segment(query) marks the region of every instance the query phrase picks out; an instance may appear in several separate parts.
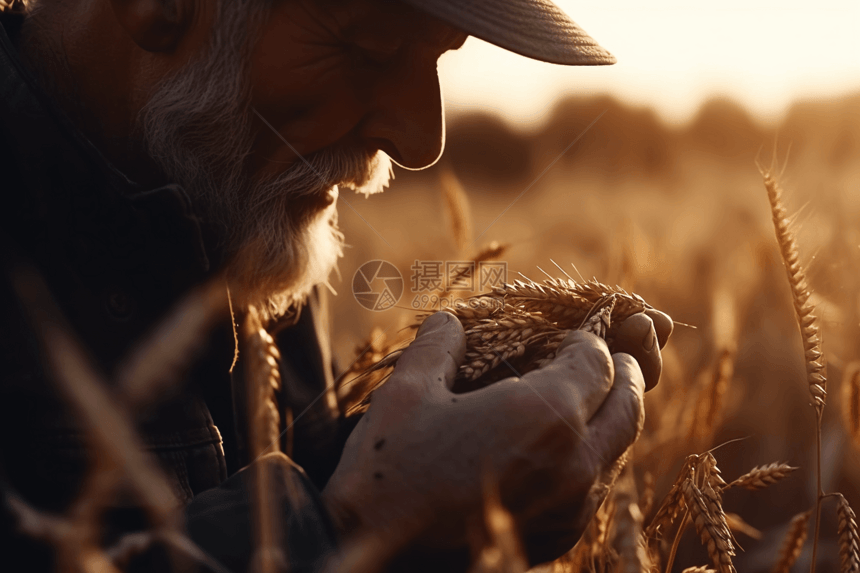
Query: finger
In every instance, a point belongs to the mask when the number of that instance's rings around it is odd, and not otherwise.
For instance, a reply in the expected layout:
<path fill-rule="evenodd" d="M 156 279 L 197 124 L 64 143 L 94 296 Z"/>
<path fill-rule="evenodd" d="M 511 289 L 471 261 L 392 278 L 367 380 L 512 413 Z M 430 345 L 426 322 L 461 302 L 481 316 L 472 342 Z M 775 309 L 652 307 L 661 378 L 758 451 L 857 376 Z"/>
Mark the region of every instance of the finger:
<path fill-rule="evenodd" d="M 448 312 L 437 312 L 426 319 L 419 329 L 415 339 L 398 360 L 392 377 L 407 378 L 431 385 L 443 385 L 449 389 L 453 384 L 457 370 L 465 355 L 466 341 L 463 328 L 459 320 Z"/>
<path fill-rule="evenodd" d="M 614 340 L 612 348 L 613 354 L 622 353 L 630 355 L 638 362 L 645 380 L 646 389 L 650 390 L 658 383 L 662 369 L 662 357 L 660 352 L 659 343 L 652 319 L 644 313 L 638 313 L 625 320 L 619 327 Z"/>
<path fill-rule="evenodd" d="M 585 454 L 597 457 L 596 464 L 601 472 L 610 468 L 613 464 L 637 439 L 644 424 L 644 398 L 645 384 L 639 365 L 631 356 L 624 354 L 616 354 L 612 356 L 615 369 L 615 379 L 612 388 L 602 406 L 588 424 L 587 447 L 583 450 Z"/>
<path fill-rule="evenodd" d="M 583 422 L 587 421 L 596 413 L 611 388 L 614 374 L 613 364 L 606 342 L 599 337 L 585 331 L 571 331 L 560 344 L 556 352 L 556 356 L 550 364 L 540 369 L 529 372 L 521 378 L 558 407 L 559 411 L 576 416 Z"/>
<path fill-rule="evenodd" d="M 674 329 L 674 323 L 669 315 L 654 309 L 648 309 L 643 312 L 652 320 L 657 337 L 660 349 L 664 348 Z"/>

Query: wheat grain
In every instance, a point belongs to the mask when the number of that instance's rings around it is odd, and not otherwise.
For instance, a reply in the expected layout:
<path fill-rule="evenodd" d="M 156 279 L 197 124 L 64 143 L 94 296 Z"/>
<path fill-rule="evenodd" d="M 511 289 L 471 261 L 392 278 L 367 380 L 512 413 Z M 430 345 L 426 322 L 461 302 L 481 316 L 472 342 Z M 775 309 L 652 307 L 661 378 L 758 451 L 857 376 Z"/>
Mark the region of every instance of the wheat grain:
<path fill-rule="evenodd" d="M 644 532 L 647 539 L 655 539 L 659 538 L 677 517 L 679 513 L 683 508 L 683 498 L 682 485 L 692 474 L 693 469 L 698 462 L 698 455 L 692 455 L 687 457 L 672 487 L 665 497 L 651 522 Z"/>
<path fill-rule="evenodd" d="M 707 506 L 710 517 L 721 536 L 729 540 L 733 544 L 737 544 L 727 521 L 727 517 L 723 508 L 721 492 L 726 484 L 722 477 L 715 458 L 710 451 L 700 456 L 700 462 L 697 469 L 701 476 L 699 480 L 702 484 L 700 489 Z"/>
<path fill-rule="evenodd" d="M 725 487 L 726 483 L 721 476 L 721 472 L 717 465 L 717 461 L 711 452 L 708 452 L 700 456 L 701 459 L 699 467 L 703 473 L 705 480 L 711 487 L 717 491 L 719 491 Z"/>
<path fill-rule="evenodd" d="M 776 483 L 798 468 L 783 463 L 775 462 L 768 465 L 755 467 L 747 473 L 734 480 L 722 489 L 728 489 L 734 487 L 741 487 L 745 489 L 753 491 L 765 488 Z"/>
<path fill-rule="evenodd" d="M 471 391 L 515 374 L 524 374 L 545 365 L 555 357 L 556 350 L 568 331 L 580 329 L 596 334 L 611 344 L 619 323 L 634 314 L 652 308 L 644 299 L 621 288 L 605 285 L 594 280 L 581 283 L 569 278 L 548 278 L 542 282 L 519 280 L 494 288 L 492 293 L 478 295 L 456 302 L 444 310 L 461 320 L 466 336 L 466 354 L 453 385 L 456 392 Z M 355 389 L 345 392 L 339 389 L 339 395 L 361 396 L 361 400 L 353 400 L 346 409 L 347 415 L 361 411 L 369 404 L 369 394 L 385 380 L 385 374 L 379 372 L 395 365 L 404 348 L 399 348 L 391 351 L 373 365 L 366 368 L 348 382 Z M 478 258 L 492 258 L 504 249 L 494 243 L 484 252 L 478 253 Z M 413 326 L 415 331 L 431 313 L 421 313 Z"/>
<path fill-rule="evenodd" d="M 839 541 L 840 551 L 840 569 L 841 573 L 856 573 L 860 572 L 860 534 L 858 534 L 858 526 L 855 513 L 845 497 L 838 493 L 838 500 L 837 507 L 838 527 L 837 532 Z"/>
<path fill-rule="evenodd" d="M 711 569 L 706 566 L 695 566 L 693 567 L 689 567 L 683 570 L 682 573 L 716 573 L 715 570 Z"/>
<path fill-rule="evenodd" d="M 805 271 L 799 261 L 799 252 L 794 234 L 791 229 L 786 210 L 782 202 L 782 190 L 772 173 L 762 168 L 762 173 L 770 204 L 776 237 L 785 266 L 792 294 L 796 318 L 801 333 L 805 358 L 808 386 L 816 409 L 820 410 L 824 407 L 826 398 L 826 365 L 824 361 L 815 308 L 810 299 L 812 294 L 808 285 Z"/>
<path fill-rule="evenodd" d="M 466 359 L 457 376 L 463 390 L 482 386 L 511 375 L 510 366 L 522 374 L 544 365 L 555 356 L 555 351 L 569 329 L 583 329 L 611 341 L 618 323 L 635 313 L 651 308 L 640 296 L 630 294 L 618 287 L 610 287 L 594 281 L 579 284 L 571 279 L 548 279 L 540 283 L 533 281 L 519 281 L 496 288 L 492 294 L 474 297 L 447 310 L 460 320 L 466 333 L 467 343 Z"/>
<path fill-rule="evenodd" d="M 813 511 L 807 511 L 794 516 L 789 524 L 789 528 L 780 550 L 779 556 L 777 561 L 772 569 L 772 573 L 788 573 L 800 555 L 807 536 L 808 524 Z"/>
<path fill-rule="evenodd" d="M 736 573 L 731 558 L 735 555 L 730 535 L 726 535 L 722 523 L 718 522 L 709 512 L 708 504 L 702 492 L 695 484 L 692 479 L 687 479 L 682 485 L 681 489 L 683 494 L 685 505 L 689 509 L 691 518 L 695 528 L 707 550 L 714 565 L 720 573 Z"/>

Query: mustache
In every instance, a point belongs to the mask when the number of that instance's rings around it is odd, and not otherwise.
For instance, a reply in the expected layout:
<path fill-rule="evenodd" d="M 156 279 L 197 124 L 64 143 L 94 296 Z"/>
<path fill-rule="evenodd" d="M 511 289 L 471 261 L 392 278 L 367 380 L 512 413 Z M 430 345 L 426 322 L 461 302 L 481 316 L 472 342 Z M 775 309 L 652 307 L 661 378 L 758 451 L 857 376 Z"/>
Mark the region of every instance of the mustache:
<path fill-rule="evenodd" d="M 263 207 L 287 189 L 294 199 L 314 199 L 325 198 L 332 187 L 347 188 L 366 195 L 382 192 L 394 176 L 391 159 L 382 151 L 370 151 L 366 148 L 352 143 L 342 143 L 333 145 L 305 157 L 300 156 L 288 169 L 267 181 L 261 182 L 261 189 L 255 208 Z"/>

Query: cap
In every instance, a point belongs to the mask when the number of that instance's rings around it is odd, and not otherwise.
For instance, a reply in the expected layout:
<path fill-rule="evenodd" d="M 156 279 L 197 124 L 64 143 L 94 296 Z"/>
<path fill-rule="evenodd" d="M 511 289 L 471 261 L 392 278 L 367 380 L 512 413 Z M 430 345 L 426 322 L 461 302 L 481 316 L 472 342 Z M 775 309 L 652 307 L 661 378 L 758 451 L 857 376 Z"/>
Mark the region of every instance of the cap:
<path fill-rule="evenodd" d="M 417 9 L 426 12 L 471 35 L 503 48 L 533 59 L 564 65 L 608 65 L 616 63 L 615 57 L 601 47 L 557 6 L 548 0 L 402 0 Z"/>

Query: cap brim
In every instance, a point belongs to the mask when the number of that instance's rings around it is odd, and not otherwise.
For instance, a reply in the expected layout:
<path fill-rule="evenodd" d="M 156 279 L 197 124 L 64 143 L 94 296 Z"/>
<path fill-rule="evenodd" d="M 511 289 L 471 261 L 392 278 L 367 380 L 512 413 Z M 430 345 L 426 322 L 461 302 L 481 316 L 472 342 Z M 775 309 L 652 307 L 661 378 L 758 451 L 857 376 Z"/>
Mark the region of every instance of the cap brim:
<path fill-rule="evenodd" d="M 533 59 L 564 65 L 610 65 L 616 63 L 616 58 L 600 46 L 559 8 L 548 0 L 402 0 L 415 8 L 430 14 L 447 23 L 471 35 L 511 51 Z"/>

